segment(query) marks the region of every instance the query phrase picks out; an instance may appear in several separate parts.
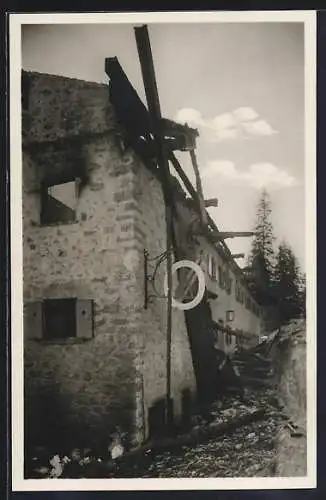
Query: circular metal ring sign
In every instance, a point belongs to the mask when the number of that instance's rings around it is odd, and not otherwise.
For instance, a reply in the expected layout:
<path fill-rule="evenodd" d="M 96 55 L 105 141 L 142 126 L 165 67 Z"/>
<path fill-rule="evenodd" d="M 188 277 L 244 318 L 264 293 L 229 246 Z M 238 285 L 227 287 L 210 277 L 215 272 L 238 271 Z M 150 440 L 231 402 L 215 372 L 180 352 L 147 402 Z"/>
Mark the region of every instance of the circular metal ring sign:
<path fill-rule="evenodd" d="M 204 295 L 205 289 L 205 276 L 200 266 L 194 262 L 189 260 L 180 260 L 182 261 L 175 262 L 172 266 L 172 274 L 179 269 L 184 267 L 189 268 L 193 270 L 197 276 L 198 280 L 198 290 L 196 295 L 194 299 L 187 303 L 183 303 L 176 300 L 172 297 L 172 306 L 181 310 L 189 310 L 197 306 L 201 301 Z M 167 275 L 165 275 L 164 286 L 164 292 L 167 296 Z"/>

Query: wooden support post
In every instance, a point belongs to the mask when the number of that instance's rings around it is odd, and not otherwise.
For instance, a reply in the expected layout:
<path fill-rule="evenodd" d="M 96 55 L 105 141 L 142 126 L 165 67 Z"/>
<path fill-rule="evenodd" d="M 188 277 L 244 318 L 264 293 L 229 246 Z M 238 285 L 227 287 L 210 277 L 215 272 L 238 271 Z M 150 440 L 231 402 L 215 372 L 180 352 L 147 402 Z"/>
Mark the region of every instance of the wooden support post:
<path fill-rule="evenodd" d="M 199 169 L 195 152 L 194 150 L 190 150 L 190 155 L 195 175 L 196 181 L 196 186 L 199 204 L 200 206 L 200 221 L 203 228 L 206 228 L 208 223 L 207 216 L 205 208 L 204 196 L 203 195 L 201 180 L 199 172 Z"/>
<path fill-rule="evenodd" d="M 200 212 L 200 205 L 197 193 L 192 184 L 183 170 L 178 160 L 175 155 L 171 152 L 169 156 L 169 160 L 170 160 L 177 173 L 180 177 L 190 195 L 193 199 L 196 205 L 196 209 Z M 218 231 L 215 223 L 207 211 L 206 211 L 208 223 L 212 230 Z M 220 242 L 227 257 L 231 257 L 231 253 L 224 241 L 220 239 Z M 207 233 L 210 238 L 212 233 L 209 233 L 207 227 Z"/>
<path fill-rule="evenodd" d="M 166 371 L 167 375 L 166 386 L 166 406 L 167 424 L 171 427 L 173 420 L 173 413 L 171 395 L 171 352 L 172 330 L 172 247 L 173 218 L 172 213 L 173 200 L 172 191 L 170 188 L 170 176 L 168 160 L 165 148 L 164 133 L 162 125 L 162 119 L 159 98 L 149 37 L 147 26 L 146 25 L 134 29 L 144 85 L 150 118 L 152 131 L 155 143 L 158 163 L 162 180 L 162 184 L 165 202 L 166 231 L 167 261 L 167 286 L 168 290 L 167 299 L 167 335 L 166 344 L 167 348 L 166 361 Z"/>

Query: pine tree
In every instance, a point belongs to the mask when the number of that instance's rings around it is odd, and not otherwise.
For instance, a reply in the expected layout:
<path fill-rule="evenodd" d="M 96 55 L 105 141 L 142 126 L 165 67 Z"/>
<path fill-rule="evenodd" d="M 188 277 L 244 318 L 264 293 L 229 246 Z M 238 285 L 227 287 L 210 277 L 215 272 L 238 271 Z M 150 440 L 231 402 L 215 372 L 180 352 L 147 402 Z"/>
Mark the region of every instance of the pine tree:
<path fill-rule="evenodd" d="M 254 228 L 256 235 L 253 240 L 251 252 L 249 258 L 249 266 L 251 270 L 250 283 L 251 288 L 258 302 L 264 305 L 268 305 L 273 302 L 272 289 L 273 263 L 274 255 L 273 244 L 275 239 L 273 233 L 273 226 L 270 220 L 271 212 L 271 204 L 270 197 L 265 189 L 261 192 L 261 196 L 257 206 L 255 227 Z"/>
<path fill-rule="evenodd" d="M 300 273 L 300 269 L 296 258 L 291 248 L 286 242 L 282 242 L 279 246 L 276 258 L 276 263 L 274 273 L 274 286 L 275 294 L 277 298 L 280 323 L 284 323 L 292 319 L 297 318 L 305 314 L 305 277 Z"/>

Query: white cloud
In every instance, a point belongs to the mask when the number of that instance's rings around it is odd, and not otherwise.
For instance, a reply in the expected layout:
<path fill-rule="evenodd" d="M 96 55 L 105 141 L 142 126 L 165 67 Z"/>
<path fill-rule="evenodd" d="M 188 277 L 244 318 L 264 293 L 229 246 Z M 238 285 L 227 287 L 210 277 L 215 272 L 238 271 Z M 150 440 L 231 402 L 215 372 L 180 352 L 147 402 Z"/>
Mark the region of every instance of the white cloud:
<path fill-rule="evenodd" d="M 271 163 L 258 163 L 250 165 L 246 171 L 241 171 L 236 168 L 233 162 L 226 160 L 216 160 L 208 162 L 207 167 L 202 171 L 203 180 L 210 180 L 214 178 L 218 179 L 222 177 L 234 183 L 242 184 L 246 184 L 251 187 L 257 189 L 262 189 L 263 187 L 274 188 L 282 188 L 293 187 L 299 185 L 299 181 L 289 174 L 286 170 Z"/>
<path fill-rule="evenodd" d="M 202 117 L 200 112 L 194 109 L 190 108 L 183 108 L 177 112 L 175 119 L 175 121 L 182 123 L 187 123 L 190 125 L 201 126 L 205 126 L 205 122 Z"/>
<path fill-rule="evenodd" d="M 244 129 L 248 134 L 253 135 L 268 136 L 273 135 L 277 133 L 266 121 L 262 120 L 258 120 L 252 122 L 242 123 L 242 125 Z"/>
<path fill-rule="evenodd" d="M 187 123 L 200 129 L 201 134 L 210 142 L 219 142 L 229 140 L 233 140 L 237 138 L 245 138 L 249 136 L 268 136 L 273 135 L 278 132 L 263 119 L 259 117 L 258 113 L 252 107 L 240 107 L 231 112 L 221 114 L 216 116 L 211 119 L 205 119 L 198 110 L 191 108 L 183 108 L 176 113 L 175 121 L 182 123 Z"/>
<path fill-rule="evenodd" d="M 236 109 L 233 113 L 236 118 L 240 121 L 247 121 L 254 120 L 258 118 L 258 115 L 256 111 L 250 107 L 241 107 Z"/>
<path fill-rule="evenodd" d="M 237 120 L 235 116 L 231 113 L 225 113 L 212 118 L 210 126 L 211 126 L 216 130 L 226 129 L 232 127 L 230 128 L 237 126 Z"/>
<path fill-rule="evenodd" d="M 210 142 L 218 142 L 226 140 L 235 139 L 239 136 L 239 130 L 236 128 L 227 128 L 216 131 L 214 135 L 213 133 L 210 138 Z"/>

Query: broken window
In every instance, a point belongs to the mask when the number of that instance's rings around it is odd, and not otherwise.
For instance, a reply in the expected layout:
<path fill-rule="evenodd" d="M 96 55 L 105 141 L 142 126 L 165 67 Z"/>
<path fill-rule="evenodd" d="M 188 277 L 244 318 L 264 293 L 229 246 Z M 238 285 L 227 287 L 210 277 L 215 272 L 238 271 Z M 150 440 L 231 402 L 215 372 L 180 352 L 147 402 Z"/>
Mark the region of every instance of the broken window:
<path fill-rule="evenodd" d="M 41 198 L 41 224 L 63 223 L 74 222 L 76 219 L 76 210 L 79 191 L 79 179 L 74 179 L 74 180 L 51 185 L 44 183 L 42 187 Z"/>
<path fill-rule="evenodd" d="M 64 298 L 62 299 L 48 299 L 41 301 L 26 304 L 24 314 L 24 334 L 27 339 L 31 339 L 58 340 L 75 338 L 84 339 L 89 339 L 93 337 L 93 301 L 89 299 Z"/>

